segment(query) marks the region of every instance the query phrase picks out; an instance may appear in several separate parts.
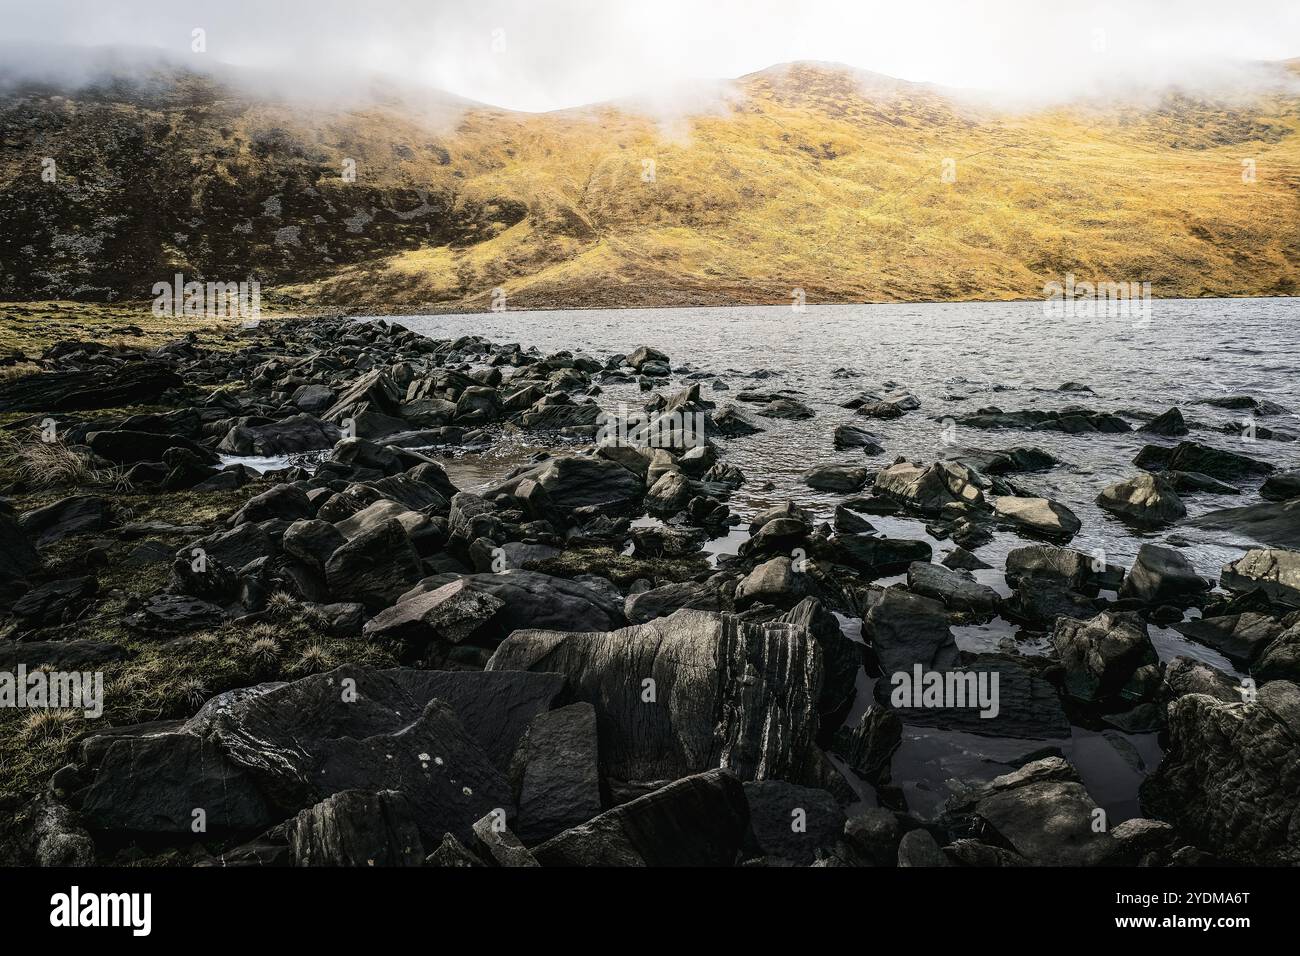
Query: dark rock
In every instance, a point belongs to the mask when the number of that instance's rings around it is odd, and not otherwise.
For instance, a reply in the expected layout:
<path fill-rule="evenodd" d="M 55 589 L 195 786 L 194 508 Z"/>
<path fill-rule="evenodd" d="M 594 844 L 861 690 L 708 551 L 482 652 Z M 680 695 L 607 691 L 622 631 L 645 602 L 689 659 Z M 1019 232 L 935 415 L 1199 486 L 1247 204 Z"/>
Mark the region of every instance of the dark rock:
<path fill-rule="evenodd" d="M 1068 695 L 1081 703 L 1103 705 L 1120 701 L 1137 702 L 1153 700 L 1158 692 L 1161 677 L 1158 658 L 1144 622 L 1136 613 L 1103 612 L 1090 620 L 1058 619 L 1051 636 L 1054 649 L 1065 670 L 1064 689 Z"/>
<path fill-rule="evenodd" d="M 529 630 L 516 631 L 498 647 L 487 669 L 547 671 L 567 675 L 574 696 L 595 706 L 599 723 L 601 760 L 606 776 L 625 781 L 665 780 L 721 766 L 745 780 L 777 776 L 797 783 L 811 773 L 818 723 L 816 707 L 822 680 L 821 651 L 803 628 L 779 623 L 748 624 L 732 616 L 683 609 L 668 617 L 606 633 L 569 633 Z"/>
<path fill-rule="evenodd" d="M 511 766 L 510 777 L 518 812 L 515 830 L 524 843 L 530 845 L 542 842 L 569 828 L 587 822 L 602 811 L 599 774 L 596 712 L 589 703 L 576 703 L 534 717 L 516 749 Z"/>
<path fill-rule="evenodd" d="M 845 493 L 853 493 L 862 488 L 872 474 L 870 469 L 834 464 L 816 466 L 804 474 L 804 483 L 810 487 L 817 490 Z"/>
<path fill-rule="evenodd" d="M 1272 548 L 1250 550 L 1242 557 L 1225 565 L 1222 571 L 1220 582 L 1223 587 L 1238 593 L 1259 588 L 1275 601 L 1300 609 L 1300 552 Z"/>
<path fill-rule="evenodd" d="M 1211 529 L 1227 529 L 1276 548 L 1289 548 L 1300 549 L 1300 498 L 1282 502 L 1268 502 L 1236 508 L 1213 511 L 1189 521 L 1190 526 Z"/>
<path fill-rule="evenodd" d="M 847 817 L 833 796 L 826 791 L 792 784 L 779 780 L 747 781 L 743 787 L 749 808 L 750 825 L 759 848 L 766 857 L 784 860 L 799 866 L 811 866 L 820 851 L 829 850 L 841 836 Z"/>
<path fill-rule="evenodd" d="M 424 854 L 411 803 L 399 792 L 388 790 L 375 793 L 363 790 L 347 790 L 333 794 L 288 822 L 287 831 L 293 862 L 295 866 L 406 867 L 422 865 Z"/>
<path fill-rule="evenodd" d="M 1190 639 L 1215 649 L 1230 661 L 1243 668 L 1250 668 L 1260 653 L 1283 632 L 1284 626 L 1271 616 L 1250 612 L 1190 620 L 1174 625 L 1174 629 Z"/>
<path fill-rule="evenodd" d="M 150 362 L 135 362 L 124 365 L 83 370 L 46 372 L 0 383 L 0 412 L 27 411 L 49 412 L 117 408 L 155 404 L 164 392 L 182 384 L 182 378 L 167 364 Z"/>
<path fill-rule="evenodd" d="M 535 849 L 535 857 L 545 866 L 733 866 L 750 834 L 749 810 L 742 784 L 727 771 L 715 770 L 686 777 L 606 812 L 585 824 L 565 831 Z"/>
<path fill-rule="evenodd" d="M 376 611 L 392 604 L 422 576 L 422 564 L 408 534 L 399 521 L 391 519 L 375 529 L 362 532 L 334 551 L 325 566 L 325 573 L 330 591 L 337 599 L 359 602 Z"/>
<path fill-rule="evenodd" d="M 22 514 L 18 521 L 20 529 L 38 547 L 44 547 L 69 536 L 102 531 L 109 527 L 113 520 L 112 504 L 104 498 L 92 495 L 74 495 Z"/>
<path fill-rule="evenodd" d="M 1127 521 L 1146 527 L 1153 527 L 1174 522 L 1188 514 L 1185 506 L 1171 485 L 1158 476 L 1150 474 L 1143 474 L 1107 487 L 1098 495 L 1096 502 L 1101 508 L 1114 514 Z"/>
<path fill-rule="evenodd" d="M 1171 451 L 1160 446 L 1145 446 L 1134 460 L 1134 464 L 1149 471 L 1171 470 L 1201 473 L 1221 480 L 1230 481 L 1258 475 L 1266 475 L 1274 471 L 1274 466 L 1245 456 L 1204 445 L 1196 442 L 1185 441 L 1180 443 Z"/>
<path fill-rule="evenodd" d="M 247 456 L 275 456 L 331 449 L 342 439 L 343 433 L 337 426 L 303 413 L 272 423 L 254 426 L 233 426 L 218 446 L 218 450 L 230 455 Z"/>
<path fill-rule="evenodd" d="M 1166 436 L 1175 437 L 1186 435 L 1189 431 L 1180 410 L 1176 408 L 1170 408 L 1165 412 L 1138 428 L 1139 431 Z"/>
<path fill-rule="evenodd" d="M 1200 693 L 1175 698 L 1167 708 L 1169 743 L 1159 767 L 1143 782 L 1140 792 L 1143 812 L 1170 822 L 1196 844 L 1241 864 L 1294 866 L 1300 862 L 1300 831 L 1297 827 L 1295 809 L 1300 802 L 1300 753 L 1294 743 L 1300 733 L 1300 686 L 1277 679 L 1260 687 L 1255 703 L 1226 703 Z"/>
<path fill-rule="evenodd" d="M 1120 591 L 1120 597 L 1135 599 L 1145 603 L 1185 605 L 1193 602 L 1212 587 L 1212 583 L 1198 575 L 1188 560 L 1178 551 L 1151 544 L 1143 544 L 1139 550 L 1133 567 L 1128 574 Z"/>

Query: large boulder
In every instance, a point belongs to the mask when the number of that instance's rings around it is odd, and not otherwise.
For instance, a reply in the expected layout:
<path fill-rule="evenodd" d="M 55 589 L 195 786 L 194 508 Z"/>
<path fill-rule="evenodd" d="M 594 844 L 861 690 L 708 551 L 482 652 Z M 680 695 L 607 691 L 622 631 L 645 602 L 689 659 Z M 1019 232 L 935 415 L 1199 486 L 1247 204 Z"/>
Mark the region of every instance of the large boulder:
<path fill-rule="evenodd" d="M 287 836 L 294 866 L 410 867 L 422 865 L 424 856 L 420 834 L 410 802 L 399 791 L 385 790 L 377 793 L 359 789 L 341 791 L 298 813 L 287 825 Z"/>
<path fill-rule="evenodd" d="M 495 809 L 514 810 L 504 772 L 447 699 L 446 686 L 453 681 L 473 681 L 461 694 L 472 702 L 487 690 L 478 675 L 404 670 L 377 671 L 349 666 L 284 684 L 265 684 L 216 696 L 188 721 L 168 727 L 115 728 L 81 742 L 82 774 L 91 778 L 82 811 L 93 829 L 190 835 L 194 808 L 205 809 L 209 831 L 262 829 L 344 790 L 399 790 L 411 804 L 423 842 L 434 847 L 446 832 L 469 841 L 473 823 Z M 536 710 L 513 715 L 516 737 L 504 744 L 510 750 Z M 502 733 L 505 729 L 499 720 L 494 727 L 477 729 L 477 733 Z"/>
<path fill-rule="evenodd" d="M 1190 639 L 1215 649 L 1230 661 L 1244 669 L 1251 668 L 1256 659 L 1285 629 L 1283 624 L 1271 616 L 1253 612 L 1244 612 L 1197 619 L 1174 624 L 1174 629 Z"/>
<path fill-rule="evenodd" d="M 818 730 L 817 704 L 822 684 L 822 659 L 819 647 L 803 628 L 788 624 L 744 622 L 733 616 L 683 609 L 666 618 L 609 632 L 574 633 L 534 630 L 517 630 L 498 647 L 488 664 L 488 670 L 532 670 L 565 674 L 574 696 L 595 706 L 599 722 L 601 763 L 606 775 L 618 780 L 643 782 L 677 778 L 717 767 L 728 768 L 744 780 L 777 777 L 797 782 L 813 773 L 821 756 L 813 744 Z"/>
<path fill-rule="evenodd" d="M 565 456 L 548 460 L 484 491 L 482 496 L 488 499 L 515 496 L 525 481 L 531 481 L 543 490 L 550 504 L 561 512 L 570 515 L 579 508 L 607 514 L 626 514 L 638 510 L 646 491 L 644 480 L 640 475 L 605 457 Z"/>
<path fill-rule="evenodd" d="M 1300 751 L 1294 744 L 1300 737 L 1300 688 L 1293 682 L 1277 680 L 1262 685 L 1254 702 L 1228 703 L 1196 692 L 1176 699 L 1167 708 L 1169 744 L 1158 768 L 1141 785 L 1143 812 L 1170 821 L 1198 846 L 1245 865 L 1300 865 L 1300 820 L 1295 811 L 1300 802 Z"/>

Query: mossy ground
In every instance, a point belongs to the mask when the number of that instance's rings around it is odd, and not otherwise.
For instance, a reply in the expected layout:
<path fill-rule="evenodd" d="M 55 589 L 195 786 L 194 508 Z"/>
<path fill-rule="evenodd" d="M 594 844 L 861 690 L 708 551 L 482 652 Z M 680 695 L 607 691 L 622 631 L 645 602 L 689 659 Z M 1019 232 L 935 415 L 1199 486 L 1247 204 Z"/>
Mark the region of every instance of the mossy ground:
<path fill-rule="evenodd" d="M 387 651 L 359 639 L 330 637 L 324 619 L 283 596 L 274 598 L 270 620 L 248 625 L 229 624 L 171 639 L 148 636 L 131 630 L 123 622 L 137 603 L 167 586 L 171 575 L 168 561 L 131 566 L 125 560 L 141 541 L 120 539 L 111 531 L 72 536 L 41 549 L 43 567 L 31 577 L 33 584 L 91 574 L 98 581 L 98 593 L 74 620 L 23 634 L 25 640 L 85 639 L 120 645 L 130 653 L 126 661 L 104 664 L 104 716 L 90 720 L 77 711 L 0 710 L 0 788 L 26 795 L 42 789 L 53 772 L 71 759 L 77 739 L 110 726 L 190 717 L 205 700 L 221 691 L 271 680 L 288 680 L 351 662 L 385 666 L 396 664 Z M 96 485 L 15 488 L 12 461 L 0 463 L 0 485 L 10 488 L 9 500 L 20 512 L 49 504 L 71 494 L 102 494 L 112 499 L 115 526 L 137 521 L 218 529 L 258 488 L 216 492 L 157 492 Z M 161 531 L 146 538 L 179 550 L 195 533 Z"/>

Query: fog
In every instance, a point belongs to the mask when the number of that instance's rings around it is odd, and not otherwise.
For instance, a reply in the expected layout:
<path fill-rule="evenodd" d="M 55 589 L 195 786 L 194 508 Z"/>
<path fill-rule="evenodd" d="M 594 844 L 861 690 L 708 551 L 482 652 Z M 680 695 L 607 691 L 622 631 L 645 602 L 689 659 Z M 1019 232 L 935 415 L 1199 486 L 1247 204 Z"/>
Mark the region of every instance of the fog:
<path fill-rule="evenodd" d="M 375 74 L 402 85 L 446 90 L 461 97 L 514 109 L 540 111 L 616 99 L 668 104 L 695 80 L 729 78 L 792 60 L 825 60 L 911 80 L 1041 102 L 1172 84 L 1218 88 L 1259 82 L 1249 64 L 1300 56 L 1300 5 L 1293 0 L 1128 0 L 1124 2 L 1049 2 L 1038 0 L 937 0 L 908 4 L 870 0 L 341 0 L 39 0 L 0 0 L 0 70 L 25 76 L 79 83 L 106 70 L 141 72 L 164 63 L 275 76 L 284 90 L 329 95 L 366 88 Z"/>

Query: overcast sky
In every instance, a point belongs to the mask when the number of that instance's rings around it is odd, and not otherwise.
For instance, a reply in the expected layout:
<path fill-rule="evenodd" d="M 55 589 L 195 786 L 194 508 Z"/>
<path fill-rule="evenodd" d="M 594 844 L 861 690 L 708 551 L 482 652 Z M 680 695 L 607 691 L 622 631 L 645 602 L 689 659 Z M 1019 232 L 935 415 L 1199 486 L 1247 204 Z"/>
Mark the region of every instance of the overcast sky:
<path fill-rule="evenodd" d="M 1226 61 L 1283 59 L 1300 56 L 1300 0 L 889 0 L 335 0 L 0 0 L 0 37 L 8 44 L 128 45 L 160 48 L 190 59 L 192 30 L 206 30 L 206 59 L 289 70 L 320 81 L 379 71 L 497 105 L 526 110 L 554 109 L 667 88 L 684 80 L 738 76 L 780 62 L 802 59 L 835 61 L 908 79 L 1034 96 L 1062 96 L 1090 92 L 1098 83 L 1191 81 L 1211 75 Z"/>

